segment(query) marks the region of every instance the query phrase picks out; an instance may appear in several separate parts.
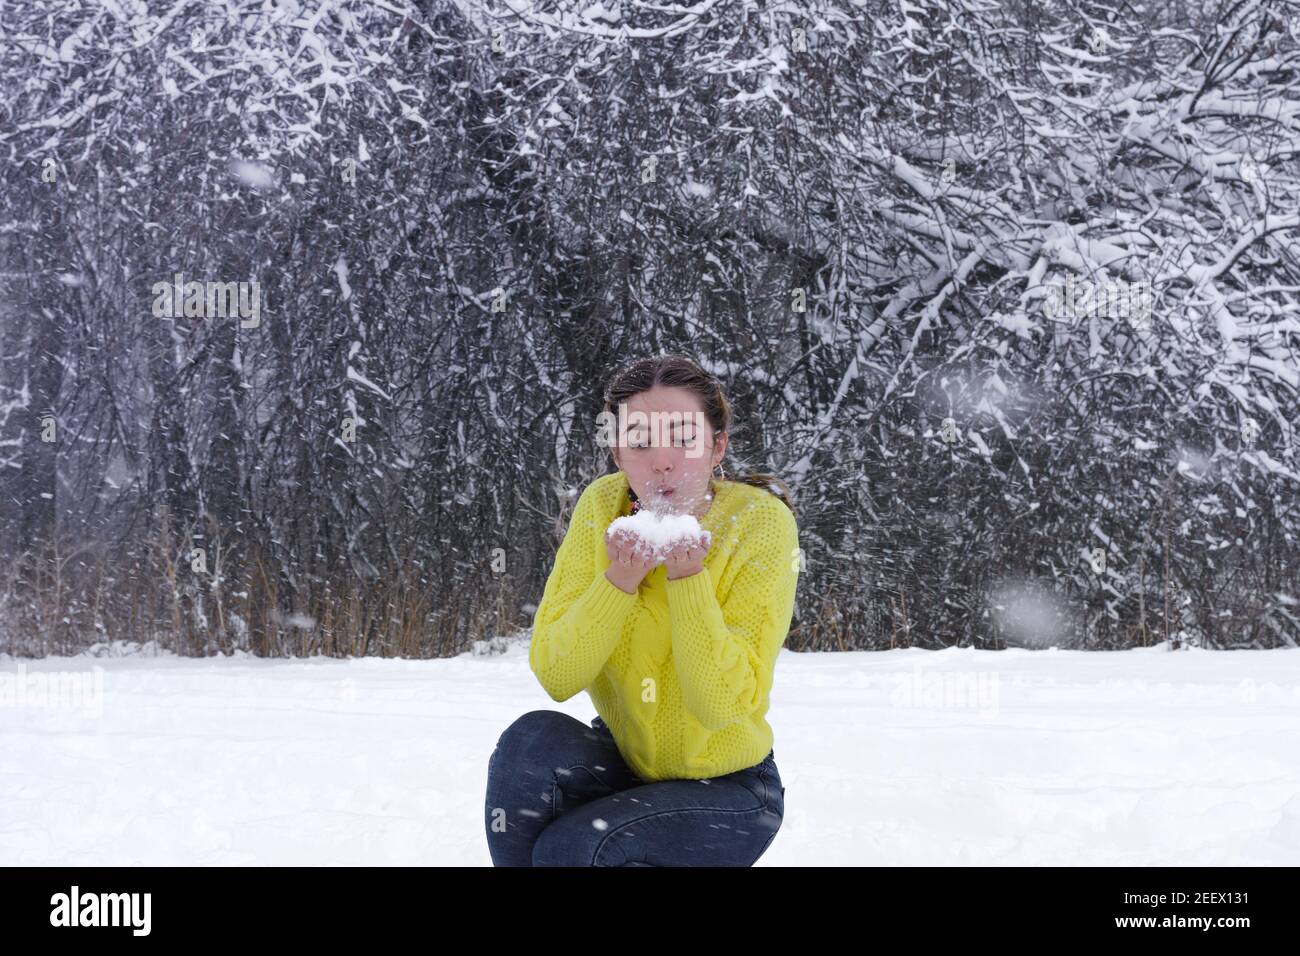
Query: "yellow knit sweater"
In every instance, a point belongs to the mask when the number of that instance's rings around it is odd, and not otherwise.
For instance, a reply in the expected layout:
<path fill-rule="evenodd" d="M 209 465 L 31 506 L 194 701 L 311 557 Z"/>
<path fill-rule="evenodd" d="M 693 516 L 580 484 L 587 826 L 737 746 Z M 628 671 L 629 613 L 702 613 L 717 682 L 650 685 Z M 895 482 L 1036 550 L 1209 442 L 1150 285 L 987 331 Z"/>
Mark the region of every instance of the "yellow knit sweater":
<path fill-rule="evenodd" d="M 701 573 L 669 581 L 663 563 L 650 572 L 633 595 L 608 582 L 605 531 L 616 517 L 631 513 L 626 476 L 620 471 L 594 479 L 580 495 L 536 612 L 530 647 L 530 667 L 552 700 L 565 701 L 585 689 L 628 765 L 645 781 L 719 776 L 760 763 L 773 747 L 773 733 L 766 720 L 775 662 L 791 625 L 800 564 L 797 523 L 789 508 L 772 492 L 745 483 L 713 480 L 714 499 L 699 525 L 713 537 Z"/>

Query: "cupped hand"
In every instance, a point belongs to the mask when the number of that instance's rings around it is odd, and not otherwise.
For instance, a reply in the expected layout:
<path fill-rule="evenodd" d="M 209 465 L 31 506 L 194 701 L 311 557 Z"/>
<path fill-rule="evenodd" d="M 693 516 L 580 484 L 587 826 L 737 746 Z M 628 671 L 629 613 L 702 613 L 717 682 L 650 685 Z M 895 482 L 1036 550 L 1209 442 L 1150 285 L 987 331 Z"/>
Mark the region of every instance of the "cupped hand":
<path fill-rule="evenodd" d="M 611 564 L 606 571 L 607 580 L 628 593 L 635 593 L 643 579 L 659 562 L 652 549 L 638 536 L 626 529 L 620 529 L 612 533 L 606 532 L 607 555 Z"/>
<path fill-rule="evenodd" d="M 711 547 L 711 534 L 707 531 L 702 531 L 700 537 L 685 538 L 671 547 L 662 561 L 667 569 L 667 579 L 672 580 L 691 576 L 703 570 L 703 562 Z"/>

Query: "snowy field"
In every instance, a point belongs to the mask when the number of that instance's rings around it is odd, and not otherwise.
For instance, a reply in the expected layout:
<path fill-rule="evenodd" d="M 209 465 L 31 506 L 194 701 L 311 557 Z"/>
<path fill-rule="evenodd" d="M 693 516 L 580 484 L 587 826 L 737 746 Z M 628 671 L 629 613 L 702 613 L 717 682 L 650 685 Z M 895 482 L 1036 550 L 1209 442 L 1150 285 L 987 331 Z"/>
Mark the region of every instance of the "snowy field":
<path fill-rule="evenodd" d="M 784 826 L 758 866 L 870 864 L 1277 865 L 1300 862 L 1300 651 L 979 652 L 781 653 L 769 720 L 788 799 Z M 588 722 L 595 713 L 584 693 L 561 705 L 546 697 L 528 669 L 526 643 L 514 642 L 505 653 L 433 661 L 194 659 L 155 655 L 0 661 L 0 865 L 490 865 L 482 824 L 486 765 L 497 736 L 518 714 L 553 707 Z M 78 672 L 85 680 L 80 708 L 50 671 Z"/>

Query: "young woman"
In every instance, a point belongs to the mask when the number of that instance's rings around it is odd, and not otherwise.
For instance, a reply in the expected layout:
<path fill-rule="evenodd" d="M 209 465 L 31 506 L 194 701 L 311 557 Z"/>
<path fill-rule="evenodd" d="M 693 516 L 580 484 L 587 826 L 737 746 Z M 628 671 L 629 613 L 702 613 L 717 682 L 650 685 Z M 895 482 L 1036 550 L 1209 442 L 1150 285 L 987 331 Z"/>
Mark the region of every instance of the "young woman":
<path fill-rule="evenodd" d="M 718 380 L 685 357 L 667 356 L 636 361 L 615 376 L 605 391 L 605 411 L 619 421 L 610 448 L 618 472 L 597 478 L 581 493 L 535 615 L 529 665 L 552 700 L 565 701 L 585 689 L 599 714 L 589 726 L 559 711 L 536 710 L 519 717 L 503 732 L 489 761 L 485 826 L 492 860 L 496 866 L 751 866 L 767 850 L 783 820 L 785 791 L 774 758 L 773 733 L 766 719 L 775 661 L 790 627 L 800 564 L 797 525 L 785 483 L 764 474 L 731 481 L 710 477 L 725 453 L 731 414 Z M 704 534 L 678 544 L 659 559 L 625 533 L 606 533 L 613 519 L 636 512 L 645 502 L 656 512 L 695 515 Z"/>

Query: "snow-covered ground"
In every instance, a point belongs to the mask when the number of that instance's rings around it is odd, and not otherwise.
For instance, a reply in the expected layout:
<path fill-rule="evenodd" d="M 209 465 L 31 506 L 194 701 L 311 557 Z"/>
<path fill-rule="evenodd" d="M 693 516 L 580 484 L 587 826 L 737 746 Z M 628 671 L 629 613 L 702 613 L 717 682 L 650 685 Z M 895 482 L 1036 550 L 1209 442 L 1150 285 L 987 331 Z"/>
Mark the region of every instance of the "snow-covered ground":
<path fill-rule="evenodd" d="M 1300 651 L 979 652 L 781 653 L 769 716 L 787 800 L 784 826 L 758 865 L 897 864 L 1272 865 L 1300 863 Z M 594 713 L 585 693 L 559 705 L 545 696 L 528 669 L 526 643 L 512 642 L 505 653 L 431 661 L 230 658 L 199 660 L 164 656 L 0 660 L 0 865 L 490 864 L 482 825 L 486 763 L 499 733 L 521 712 L 552 707 L 589 722 Z M 75 672 L 85 680 L 81 710 L 52 689 L 51 671 Z"/>

